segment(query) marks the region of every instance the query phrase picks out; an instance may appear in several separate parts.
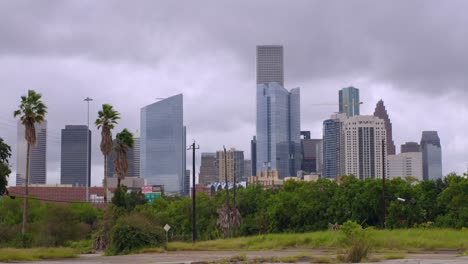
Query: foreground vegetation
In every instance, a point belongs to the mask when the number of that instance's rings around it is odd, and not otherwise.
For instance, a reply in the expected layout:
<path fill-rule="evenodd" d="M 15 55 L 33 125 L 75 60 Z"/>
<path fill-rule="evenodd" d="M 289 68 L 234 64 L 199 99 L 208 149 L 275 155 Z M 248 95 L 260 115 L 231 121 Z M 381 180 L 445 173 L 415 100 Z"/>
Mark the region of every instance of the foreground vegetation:
<path fill-rule="evenodd" d="M 27 249 L 5 248 L 0 248 L 0 262 L 25 261 L 36 261 L 46 259 L 58 259 L 73 258 L 78 257 L 78 253 L 75 249 L 69 248 L 31 248 Z"/>
<path fill-rule="evenodd" d="M 172 242 L 167 245 L 167 250 L 205 250 L 210 251 L 227 250 L 240 251 L 275 250 L 289 248 L 302 248 L 306 249 L 323 248 L 341 248 L 345 246 L 344 241 L 345 236 L 343 232 L 335 231 L 318 231 L 318 232 L 291 234 L 271 234 L 234 238 L 225 240 L 221 239 L 194 243 L 182 242 Z M 409 229 L 387 230 L 378 230 L 370 228 L 366 230 L 370 243 L 374 249 L 395 249 L 399 250 L 418 249 L 431 250 L 442 248 L 458 250 L 468 249 L 468 229 L 459 230 L 449 229 Z"/>

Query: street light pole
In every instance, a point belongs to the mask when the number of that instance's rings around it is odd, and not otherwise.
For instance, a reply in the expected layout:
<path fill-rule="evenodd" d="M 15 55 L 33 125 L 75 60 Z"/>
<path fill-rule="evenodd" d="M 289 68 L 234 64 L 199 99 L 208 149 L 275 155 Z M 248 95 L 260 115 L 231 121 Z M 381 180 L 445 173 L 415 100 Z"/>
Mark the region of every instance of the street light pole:
<path fill-rule="evenodd" d="M 382 145 L 381 149 L 382 153 L 382 190 L 383 208 L 383 228 L 386 229 L 386 210 L 385 191 L 385 159 L 386 161 L 385 154 L 385 139 L 382 139 Z"/>
<path fill-rule="evenodd" d="M 86 171 L 87 169 L 86 174 L 86 202 L 89 202 L 89 196 L 90 176 L 90 149 L 91 151 L 90 143 L 90 139 L 89 120 L 89 105 L 90 101 L 93 101 L 93 99 L 89 97 L 88 97 L 83 100 L 87 102 L 87 132 L 86 130 L 87 136 L 87 140 L 86 147 L 87 149 L 86 154 L 87 152 L 86 159 L 87 159 L 86 164 L 87 162 Z"/>

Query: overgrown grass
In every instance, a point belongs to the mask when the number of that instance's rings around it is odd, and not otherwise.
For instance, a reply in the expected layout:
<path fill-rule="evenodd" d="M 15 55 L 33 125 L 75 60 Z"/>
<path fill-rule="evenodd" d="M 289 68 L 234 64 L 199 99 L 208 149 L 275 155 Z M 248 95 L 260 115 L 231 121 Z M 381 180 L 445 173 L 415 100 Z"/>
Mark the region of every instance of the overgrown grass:
<path fill-rule="evenodd" d="M 79 252 L 75 249 L 70 248 L 66 248 L 60 247 L 62 248 L 28 248 L 24 249 L 8 248 L 0 248 L 0 262 L 23 261 L 34 261 L 48 259 L 58 259 L 73 258 L 78 257 Z"/>
<path fill-rule="evenodd" d="M 273 250 L 285 248 L 322 248 L 333 247 L 338 248 L 343 246 L 342 242 L 344 237 L 343 232 L 322 231 L 318 232 L 297 234 L 271 234 L 236 238 L 224 240 L 218 240 L 204 241 L 195 243 L 173 242 L 168 244 L 167 250 L 206 250 L 210 251 L 227 250 L 244 250 L 248 251 L 261 250 Z M 434 249 L 438 248 L 459 249 L 468 249 L 468 231 L 464 230 L 444 229 L 400 229 L 398 230 L 367 230 L 373 248 L 400 249 Z"/>

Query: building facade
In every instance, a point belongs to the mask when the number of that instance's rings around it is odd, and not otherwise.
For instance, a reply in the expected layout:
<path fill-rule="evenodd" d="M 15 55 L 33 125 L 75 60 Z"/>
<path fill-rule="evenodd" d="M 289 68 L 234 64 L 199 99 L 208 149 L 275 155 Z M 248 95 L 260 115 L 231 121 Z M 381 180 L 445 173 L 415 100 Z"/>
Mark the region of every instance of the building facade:
<path fill-rule="evenodd" d="M 256 176 L 257 169 L 256 165 L 257 167 L 256 148 L 256 136 L 253 136 L 253 138 L 251 141 L 251 165 L 252 163 L 251 170 L 251 176 Z"/>
<path fill-rule="evenodd" d="M 388 178 L 392 179 L 393 178 L 402 177 L 400 178 L 409 177 L 413 177 L 419 180 L 423 180 L 422 161 L 422 152 L 405 152 L 407 153 L 402 153 L 395 155 L 387 155 L 388 163 Z"/>
<path fill-rule="evenodd" d="M 278 45 L 263 45 L 261 46 L 257 46 L 256 51 L 256 69 L 257 77 L 256 75 L 257 85 L 266 83 L 275 82 L 283 86 L 284 86 L 283 56 L 283 47 Z"/>
<path fill-rule="evenodd" d="M 61 184 L 70 184 L 73 186 L 91 186 L 91 132 L 86 125 L 68 125 L 64 127 L 66 128 L 61 130 L 61 165 L 60 172 L 61 176 L 60 181 Z"/>
<path fill-rule="evenodd" d="M 421 149 L 423 160 L 423 180 L 434 180 L 443 178 L 442 169 L 442 156 L 440 140 L 437 131 L 423 131 L 421 141 Z"/>
<path fill-rule="evenodd" d="M 334 114 L 328 119 L 323 122 L 323 136 L 321 148 L 323 153 L 321 158 L 322 162 L 321 174 L 323 178 L 335 178 L 341 176 L 345 174 L 345 166 L 344 162 L 345 158 L 343 129 L 343 125 L 347 118 L 347 116 L 344 112 L 339 114 Z"/>
<path fill-rule="evenodd" d="M 224 150 L 220 151 L 217 151 L 216 156 L 219 179 L 218 182 L 226 182 L 226 171 L 227 173 L 227 182 L 233 183 L 235 178 L 235 182 L 241 182 L 244 176 L 244 152 L 236 150 L 232 148 L 227 150 L 225 155 Z"/>
<path fill-rule="evenodd" d="M 342 113 L 346 113 L 348 117 L 351 117 L 356 115 L 360 115 L 360 104 L 359 89 L 358 89 L 354 87 L 346 87 L 348 88 L 344 88 L 339 91 L 339 112 Z"/>
<path fill-rule="evenodd" d="M 374 116 L 384 120 L 387 136 L 386 143 L 387 141 L 387 151 L 388 155 L 395 155 L 396 151 L 395 145 L 392 136 L 392 124 L 384 104 L 383 100 L 380 100 L 377 104 L 374 112 Z"/>
<path fill-rule="evenodd" d="M 46 180 L 47 168 L 46 164 L 47 150 L 47 122 L 45 119 L 41 124 L 35 123 L 36 141 L 36 145 L 31 147 L 30 151 L 29 184 L 46 184 Z M 25 126 L 18 121 L 17 134 L 17 164 L 16 185 L 21 186 L 25 185 L 27 154 L 27 142 L 25 138 Z"/>
<path fill-rule="evenodd" d="M 248 177 L 253 176 L 252 174 L 251 176 L 252 170 L 252 161 L 250 160 L 244 160 L 244 173 L 242 179 L 244 181 L 246 181 Z"/>
<path fill-rule="evenodd" d="M 382 144 L 385 144 L 386 137 L 385 124 L 383 120 L 377 117 L 371 116 L 355 116 L 346 120 L 343 127 L 345 140 L 345 166 L 347 175 L 353 175 L 360 179 L 373 178 L 382 178 L 384 172 L 383 170 L 386 163 L 386 148 L 382 149 Z"/>
<path fill-rule="evenodd" d="M 217 165 L 216 157 L 216 153 L 201 153 L 201 163 L 199 175 L 199 183 L 205 185 L 219 180 Z"/>
<path fill-rule="evenodd" d="M 191 172 L 190 170 L 186 170 L 185 173 L 184 181 L 183 186 L 184 184 L 183 190 L 183 194 L 181 195 L 188 196 L 189 196 L 190 186 L 190 181 L 192 177 L 191 176 Z"/>
<path fill-rule="evenodd" d="M 321 165 L 322 139 L 307 139 L 303 138 L 305 139 L 301 139 L 302 151 L 302 155 L 301 170 L 308 173 L 321 173 Z"/>
<path fill-rule="evenodd" d="M 417 142 L 406 142 L 406 143 L 401 145 L 401 153 L 414 152 L 419 152 L 421 151 L 420 146 Z"/>
<path fill-rule="evenodd" d="M 257 110 L 256 135 L 256 167 L 257 171 L 262 171 L 277 170 L 281 179 L 290 176 L 295 176 L 301 165 L 300 124 L 300 89 L 296 88 L 289 91 L 276 82 L 264 84 L 259 84 L 257 88 Z"/>
<path fill-rule="evenodd" d="M 146 184 L 151 185 L 163 185 L 166 193 L 179 194 L 183 193 L 186 164 L 186 142 L 185 138 L 186 134 L 183 122 L 183 94 L 179 94 L 141 108 L 140 137 L 140 176 L 146 180 Z"/>

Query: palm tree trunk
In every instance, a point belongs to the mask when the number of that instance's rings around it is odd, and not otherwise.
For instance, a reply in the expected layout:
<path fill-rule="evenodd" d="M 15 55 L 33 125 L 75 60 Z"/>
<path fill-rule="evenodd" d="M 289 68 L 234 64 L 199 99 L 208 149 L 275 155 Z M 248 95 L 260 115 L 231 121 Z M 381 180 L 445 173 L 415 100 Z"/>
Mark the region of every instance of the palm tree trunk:
<path fill-rule="evenodd" d="M 107 183 L 107 155 L 104 155 L 104 203 L 107 203 L 107 194 L 108 190 Z"/>
<path fill-rule="evenodd" d="M 25 187 L 25 195 L 23 199 L 23 208 L 22 227 L 22 234 L 23 238 L 24 238 L 26 231 L 27 214 L 28 204 L 28 199 L 29 191 L 28 189 L 29 181 L 30 153 L 30 145 L 28 142 L 27 147 L 27 157 L 26 168 Z"/>
<path fill-rule="evenodd" d="M 121 183 L 121 180 L 119 176 L 117 179 L 117 189 L 121 190 L 120 189 Z"/>

